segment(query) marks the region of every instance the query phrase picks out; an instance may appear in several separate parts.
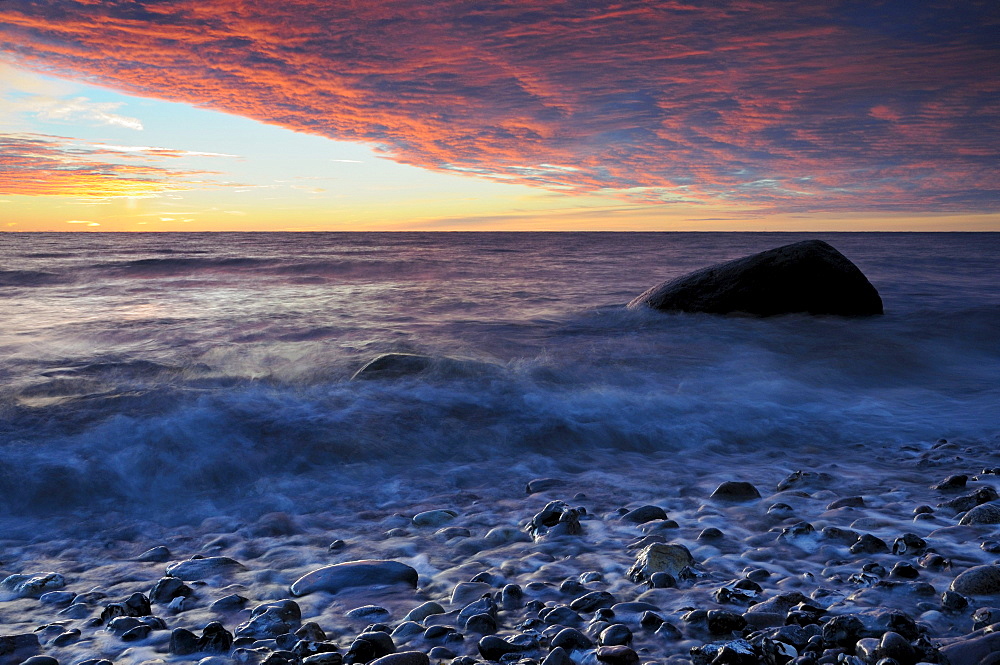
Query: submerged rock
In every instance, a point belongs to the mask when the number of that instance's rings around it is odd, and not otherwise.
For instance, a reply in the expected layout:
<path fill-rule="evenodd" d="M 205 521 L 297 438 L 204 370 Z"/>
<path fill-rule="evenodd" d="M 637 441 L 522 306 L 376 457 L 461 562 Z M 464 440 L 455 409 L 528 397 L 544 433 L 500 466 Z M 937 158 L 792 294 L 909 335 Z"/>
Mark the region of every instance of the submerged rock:
<path fill-rule="evenodd" d="M 451 376 L 474 376 L 496 367 L 488 363 L 445 357 L 438 357 L 407 353 L 386 353 L 375 357 L 358 370 L 350 380 L 395 379 L 433 372 Z"/>
<path fill-rule="evenodd" d="M 741 313 L 762 316 L 796 313 L 820 315 L 863 316 L 883 314 L 883 304 L 876 289 L 856 266 L 833 247 L 820 240 L 809 240 L 779 247 L 746 257 L 708 267 L 651 288 L 630 302 L 627 306 L 632 309 L 644 306 L 666 311 L 701 312 L 718 314 Z"/>
<path fill-rule="evenodd" d="M 389 560 L 361 560 L 341 563 L 323 567 L 306 574 L 291 585 L 290 591 L 293 596 L 302 596 L 319 590 L 335 594 L 347 588 L 382 585 L 405 584 L 415 588 L 417 584 L 418 574 L 416 570 L 406 564 Z"/>

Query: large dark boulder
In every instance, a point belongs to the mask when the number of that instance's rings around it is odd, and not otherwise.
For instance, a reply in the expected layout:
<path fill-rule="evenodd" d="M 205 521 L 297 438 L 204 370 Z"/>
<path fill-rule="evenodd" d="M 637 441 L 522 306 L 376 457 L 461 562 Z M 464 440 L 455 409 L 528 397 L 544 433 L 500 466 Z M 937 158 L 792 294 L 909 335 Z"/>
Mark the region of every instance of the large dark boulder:
<path fill-rule="evenodd" d="M 628 304 L 629 308 L 647 306 L 660 310 L 722 314 L 739 313 L 762 316 L 796 313 L 820 315 L 863 316 L 883 313 L 882 301 L 876 289 L 856 266 L 833 247 L 820 240 L 809 240 L 776 248 L 743 258 L 708 267 L 649 289 Z"/>

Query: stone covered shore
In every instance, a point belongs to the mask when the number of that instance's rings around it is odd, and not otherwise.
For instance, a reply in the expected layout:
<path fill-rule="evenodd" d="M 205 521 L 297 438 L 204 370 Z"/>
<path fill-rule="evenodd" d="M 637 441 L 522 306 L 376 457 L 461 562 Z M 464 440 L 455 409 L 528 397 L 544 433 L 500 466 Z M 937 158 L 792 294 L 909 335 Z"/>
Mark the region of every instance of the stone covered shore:
<path fill-rule="evenodd" d="M 1000 478 L 994 444 L 940 442 L 840 459 L 818 452 L 811 464 L 788 470 L 789 461 L 757 459 L 743 465 L 679 464 L 664 483 L 664 467 L 624 455 L 619 469 L 577 469 L 534 478 L 529 463 L 504 470 L 457 468 L 420 484 L 399 478 L 330 502 L 327 511 L 273 511 L 250 519 L 222 516 L 162 528 L 130 518 L 102 526 L 89 540 L 78 534 L 4 537 L 0 543 L 0 665 L 106 665 L 112 663 L 288 664 L 469 665 L 486 662 L 555 665 L 719 664 L 984 665 L 1000 661 Z M 73 532 L 65 523 L 50 534 Z"/>

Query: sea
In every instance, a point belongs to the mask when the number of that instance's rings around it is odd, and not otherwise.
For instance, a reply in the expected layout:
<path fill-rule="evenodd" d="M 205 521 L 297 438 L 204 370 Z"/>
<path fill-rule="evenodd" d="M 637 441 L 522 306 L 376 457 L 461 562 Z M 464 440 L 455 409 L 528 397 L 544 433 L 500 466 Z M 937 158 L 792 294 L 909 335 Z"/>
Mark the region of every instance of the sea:
<path fill-rule="evenodd" d="M 724 464 L 747 472 L 784 465 L 804 450 L 815 458 L 852 457 L 852 473 L 866 473 L 865 456 L 951 441 L 1000 444 L 1000 233 L 159 233 L 155 234 L 11 233 L 0 236 L 0 512 L 8 517 L 137 513 L 170 521 L 199 520 L 218 511 L 254 515 L 276 510 L 307 512 L 331 506 L 338 494 L 421 480 L 459 486 L 598 470 L 628 483 L 628 469 L 646 464 L 668 472 Z M 807 238 L 825 239 L 854 262 L 880 291 L 886 314 L 869 318 L 787 316 L 756 318 L 630 310 L 624 304 L 651 286 L 701 267 Z M 421 374 L 363 381 L 351 378 L 367 361 L 392 351 L 460 360 Z"/>

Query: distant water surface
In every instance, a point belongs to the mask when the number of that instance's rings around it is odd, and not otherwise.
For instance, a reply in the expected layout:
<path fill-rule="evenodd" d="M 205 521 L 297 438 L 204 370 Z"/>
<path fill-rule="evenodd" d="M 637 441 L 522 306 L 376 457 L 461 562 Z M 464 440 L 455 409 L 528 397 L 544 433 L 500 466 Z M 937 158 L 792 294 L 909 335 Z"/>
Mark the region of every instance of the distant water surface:
<path fill-rule="evenodd" d="M 1000 234 L 537 233 L 403 234 L 235 234 L 5 234 L 0 239 L 0 452 L 0 508 L 7 511 L 83 509 L 106 500 L 122 505 L 156 498 L 247 496 L 248 489 L 305 481 L 358 462 L 369 466 L 458 465 L 471 461 L 530 456 L 566 464 L 604 464 L 612 469 L 616 455 L 743 455 L 759 461 L 804 446 L 835 452 L 846 446 L 903 446 L 943 438 L 990 440 L 1000 432 Z M 791 316 L 757 319 L 625 310 L 623 304 L 653 284 L 707 265 L 813 236 L 832 243 L 865 272 L 884 298 L 886 316 L 868 319 Z M 351 374 L 377 353 L 407 351 L 480 361 L 480 370 L 389 381 L 350 382 Z"/>

